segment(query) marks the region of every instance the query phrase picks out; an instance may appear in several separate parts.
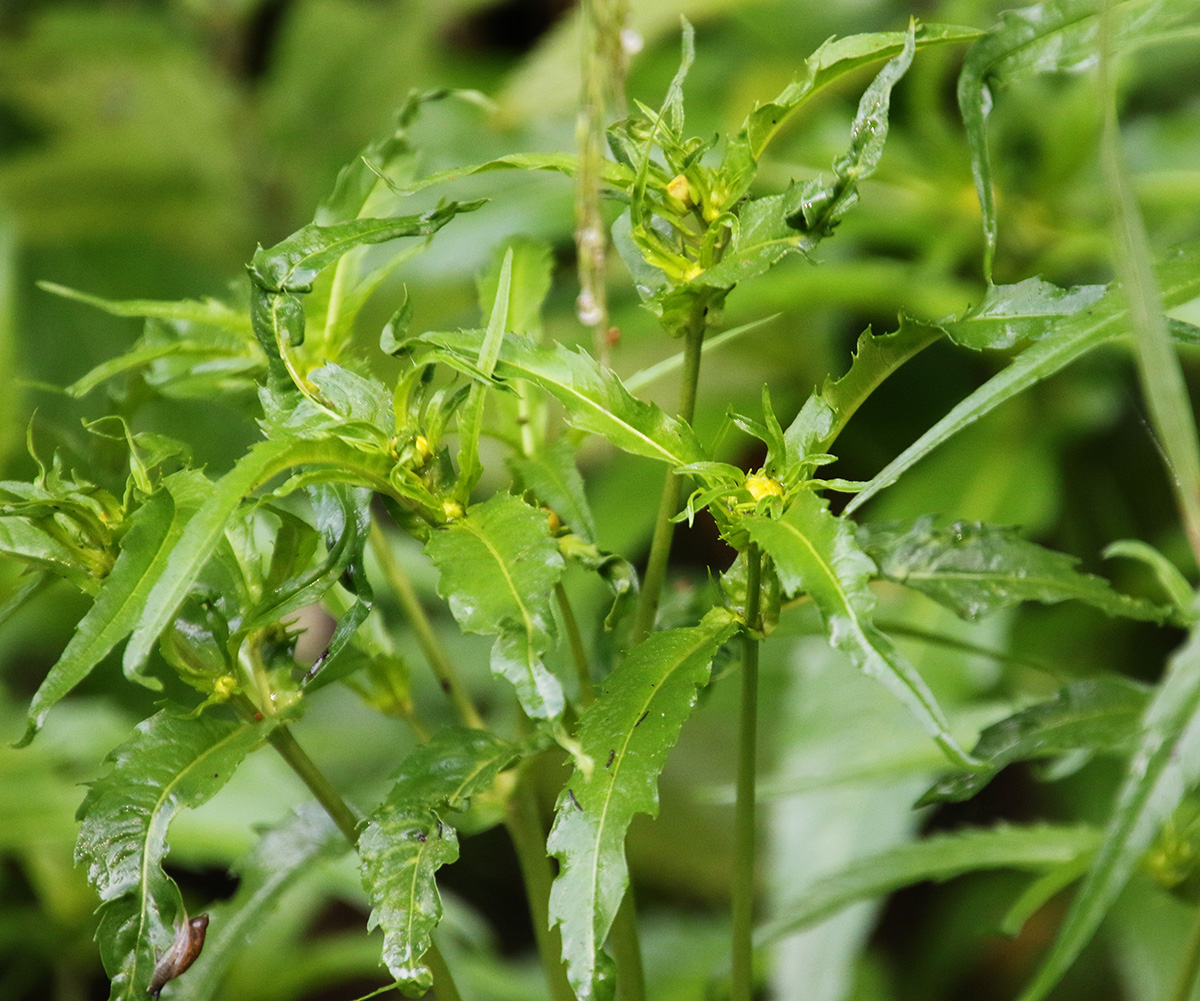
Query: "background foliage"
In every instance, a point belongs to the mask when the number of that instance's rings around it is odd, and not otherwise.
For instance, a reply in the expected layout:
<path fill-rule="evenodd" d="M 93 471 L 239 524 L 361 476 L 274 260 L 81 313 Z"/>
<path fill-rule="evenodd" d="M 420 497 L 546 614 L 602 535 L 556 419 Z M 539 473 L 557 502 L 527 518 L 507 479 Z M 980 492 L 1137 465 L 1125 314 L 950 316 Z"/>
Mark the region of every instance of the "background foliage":
<path fill-rule="evenodd" d="M 125 447 L 84 431 L 108 389 L 78 399 L 56 392 L 135 341 L 141 325 L 35 289 L 41 279 L 115 299 L 223 296 L 258 244 L 269 247 L 305 223 L 347 160 L 383 134 L 412 87 L 469 87 L 495 103 L 446 100 L 427 106 L 413 133 L 429 171 L 513 152 L 573 149 L 578 51 L 567 4 L 340 0 L 189 0 L 78 4 L 18 0 L 0 9 L 0 357 L 14 377 L 0 396 L 0 450 L 8 479 L 32 476 L 23 431 L 36 408 L 32 439 L 39 454 L 84 458 L 114 485 L 124 482 Z M 777 928 L 770 982 L 783 1000 L 1010 998 L 1027 982 L 1068 901 L 1056 896 L 1014 937 L 1004 936 L 1006 913 L 1028 876 L 1094 849 L 1080 823 L 1103 821 L 1120 778 L 1119 763 L 1103 757 L 1080 771 L 1023 764 L 1003 772 L 973 801 L 910 809 L 943 771 L 936 749 L 891 698 L 841 664 L 803 614 L 788 617 L 764 650 L 762 716 L 763 896 L 772 914 L 817 885 L 809 906 L 892 889 L 842 891 L 818 881 L 861 856 L 908 843 L 918 831 L 947 832 L 941 879 L 956 875 L 953 833 L 960 825 L 1047 820 L 1060 824 L 1051 858 L 1014 843 L 998 853 L 995 871 L 903 890 L 885 903 L 859 903 L 805 932 Z M 728 409 L 757 413 L 764 381 L 776 412 L 792 414 L 827 373 L 841 373 L 862 329 L 893 330 L 899 310 L 928 320 L 960 312 L 983 297 L 980 214 L 954 91 L 962 48 L 923 51 L 895 93 L 886 155 L 814 267 L 795 257 L 728 298 L 723 326 L 779 315 L 726 347 L 704 373 L 695 427 L 709 439 Z M 873 523 L 928 514 L 1022 526 L 1024 536 L 1074 556 L 1129 594 L 1162 600 L 1152 573 L 1136 561 L 1100 559 L 1113 539 L 1143 539 L 1189 567 L 1166 476 L 1143 413 L 1128 348 L 1100 350 L 992 413 L 871 503 Z M 80 787 L 162 696 L 125 683 L 111 655 L 24 750 L 0 749 L 0 997 L 71 1000 L 107 995 L 95 947 L 94 896 L 72 861 Z M 1153 683 L 1182 633 L 1075 603 L 1020 607 L 970 625 L 911 591 L 881 588 L 877 613 L 947 707 L 966 747 L 981 728 L 1073 681 L 1112 676 Z M 727 939 L 735 687 L 718 681 L 705 695 L 665 766 L 659 818 L 632 820 L 628 860 L 642 906 L 652 997 L 698 998 Z M 1108 212 L 1097 155 L 1101 117 L 1093 74 L 1033 76 L 1000 92 L 990 122 L 1000 223 L 994 280 L 1003 284 L 1038 275 L 1064 288 L 1112 280 Z M 686 86 L 690 133 L 733 132 L 754 103 L 782 90 L 805 55 L 832 34 L 903 29 L 908 17 L 985 28 L 1003 6 L 992 2 L 812 4 L 742 0 L 654 0 L 633 5 L 645 49 L 634 58 L 628 92 L 655 105 L 678 65 L 678 12 L 696 24 L 698 57 Z M 477 276 L 502 242 L 521 234 L 550 242 L 557 267 L 544 322 L 548 336 L 568 344 L 591 342 L 574 315 L 573 187 L 561 176 L 512 172 L 463 179 L 452 197 L 492 196 L 488 207 L 456 220 L 368 301 L 355 335 L 369 345 L 407 284 L 415 289 L 413 331 L 478 326 Z M 363 936 L 367 899 L 348 855 L 303 839 L 315 862 L 290 878 L 285 906 L 262 913 L 250 946 L 226 972 L 225 996 L 250 1000 L 352 998 L 382 984 L 379 937 Z M 1200 234 L 1200 63 L 1195 26 L 1121 63 L 1122 131 L 1154 252 Z M 453 968 L 467 997 L 536 998 L 541 987 L 516 859 L 502 832 L 465 828 L 440 873 Z M 170 876 L 201 903 L 258 888 L 274 878 L 252 828 L 284 821 L 308 796 L 279 760 L 259 753 L 201 808 L 183 812 L 171 829 Z M 837 476 L 867 479 L 1005 363 L 1005 356 L 935 344 L 874 395 L 840 441 Z M 1165 999 L 1190 920 L 1185 906 L 1137 875 L 1056 997 Z M 332 685 L 295 729 L 351 801 L 375 802 L 415 741 L 403 723 L 369 710 L 352 692 Z M 31 696 L 88 603 L 65 587 L 45 594 L 0 630 L 0 722 L 15 741 Z M 597 537 L 609 551 L 644 555 L 654 513 L 660 474 L 655 464 L 593 447 L 582 454 Z M 224 472 L 253 439 L 243 408 L 185 396 L 140 407 L 134 387 L 111 401 L 138 426 L 193 441 L 199 461 Z M 780 137 L 759 175 L 769 185 L 820 174 L 841 151 L 867 73 L 833 89 Z M 634 373 L 672 351 L 615 264 L 611 304 L 617 372 Z M 490 635 L 463 635 L 448 613 L 435 624 L 469 671 L 470 692 L 493 715 L 515 712 L 488 677 Z M 702 587 L 706 568 L 732 556 L 701 517 L 676 540 L 675 565 Z M 432 677 L 413 671 L 413 697 L 431 723 L 451 722 Z M 405 552 L 422 597 L 435 600 L 436 573 L 415 548 Z M 1110 692 L 1113 712 L 1140 712 L 1140 688 Z M 609 605 L 596 586 L 582 616 L 590 630 Z M 371 822 L 383 827 L 417 805 L 389 802 Z M 398 630 L 397 654 L 419 662 L 418 639 Z M 200 966 L 179 986 L 206 997 Z M 300 812 L 290 823 L 319 830 L 323 818 Z M 748 443 L 738 462 L 753 468 L 763 455 Z M 644 390 L 670 408 L 668 385 Z M 502 466 L 491 463 L 484 486 L 502 482 Z M 282 826 L 276 860 L 293 853 Z M 400 367 L 373 353 L 388 380 Z M 376 615 L 401 618 L 386 599 Z M 667 600 L 686 608 L 684 587 Z"/>

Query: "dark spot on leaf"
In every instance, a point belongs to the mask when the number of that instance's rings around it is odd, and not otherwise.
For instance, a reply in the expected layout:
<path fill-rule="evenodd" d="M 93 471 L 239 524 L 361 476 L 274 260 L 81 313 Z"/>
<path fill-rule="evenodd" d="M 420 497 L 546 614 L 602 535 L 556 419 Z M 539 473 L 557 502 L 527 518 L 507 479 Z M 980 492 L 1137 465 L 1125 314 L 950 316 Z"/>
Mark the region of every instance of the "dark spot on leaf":
<path fill-rule="evenodd" d="M 425 832 L 419 830 L 414 833 L 415 840 L 423 843 L 427 840 L 427 836 Z"/>
<path fill-rule="evenodd" d="M 445 693 L 449 693 L 451 690 L 451 682 L 447 679 L 443 678 L 440 682 L 440 686 Z"/>
<path fill-rule="evenodd" d="M 610 749 L 610 750 L 605 768 L 611 767 L 615 757 L 615 749 Z"/>
<path fill-rule="evenodd" d="M 571 803 L 581 812 L 583 812 L 583 808 L 575 796 L 572 789 L 568 788 L 568 795 Z"/>
<path fill-rule="evenodd" d="M 648 710 L 641 715 L 635 723 L 635 728 L 639 726 L 645 719 L 648 716 L 649 712 Z"/>

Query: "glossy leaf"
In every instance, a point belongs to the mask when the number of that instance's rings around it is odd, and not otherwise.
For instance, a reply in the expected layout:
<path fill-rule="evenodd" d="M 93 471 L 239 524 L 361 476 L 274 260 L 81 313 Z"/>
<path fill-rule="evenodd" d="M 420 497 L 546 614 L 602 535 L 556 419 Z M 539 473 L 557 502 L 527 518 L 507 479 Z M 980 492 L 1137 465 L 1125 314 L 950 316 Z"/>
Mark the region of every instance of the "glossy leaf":
<path fill-rule="evenodd" d="M 54 534 L 38 524 L 36 520 L 18 515 L 0 516 L 0 553 L 30 566 L 46 570 L 72 583 L 84 591 L 94 591 L 97 585 L 88 568 L 73 549 Z"/>
<path fill-rule="evenodd" d="M 432 985 L 432 972 L 419 961 L 430 945 L 430 935 L 441 919 L 442 907 L 435 880 L 436 869 L 458 859 L 458 843 L 455 831 L 438 816 L 447 808 L 463 808 L 470 797 L 491 787 L 497 774 L 515 758 L 517 748 L 482 730 L 445 730 L 411 754 L 405 761 L 384 804 L 369 816 L 359 841 L 363 882 L 373 907 L 368 928 L 382 927 L 384 934 L 383 959 L 391 973 L 406 992 L 422 993 Z"/>
<path fill-rule="evenodd" d="M 950 758 L 962 767 L 973 768 L 975 763 L 960 747 L 951 733 L 943 713 L 923 679 L 871 620 L 874 599 L 867 582 L 876 570 L 870 558 L 855 543 L 852 523 L 831 514 L 826 503 L 809 491 L 801 491 L 779 520 L 752 514 L 741 521 L 750 536 L 774 562 L 786 595 L 809 594 L 820 612 L 832 646 L 846 653 L 857 667 L 886 686 L 901 701 Z"/>
<path fill-rule="evenodd" d="M 924 516 L 909 524 L 863 525 L 858 532 L 858 542 L 877 565 L 882 576 L 921 592 L 968 620 L 981 618 L 1026 601 L 1052 603 L 1077 599 L 1108 614 L 1162 623 L 1176 619 L 1175 610 L 1116 592 L 1106 579 L 1079 571 L 1077 558 L 1047 549 L 1020 537 L 1017 529 L 974 522 L 941 523 L 933 516 Z"/>
<path fill-rule="evenodd" d="M 1002 769 L 1013 762 L 1053 757 L 1084 751 L 1090 754 L 1127 750 L 1137 742 L 1140 721 L 1149 699 L 1149 691 L 1143 686 L 1123 678 L 1111 677 L 1075 682 L 1063 688 L 1051 699 L 1028 707 L 984 729 L 971 753 L 984 766 L 977 772 L 950 775 L 940 780 L 923 796 L 918 806 L 941 802 L 959 802 L 972 798 Z"/>
<path fill-rule="evenodd" d="M 657 814 L 657 782 L 668 752 L 697 699 L 697 687 L 707 683 L 712 659 L 721 645 L 735 633 L 738 624 L 726 610 L 711 611 L 699 626 L 657 632 L 631 650 L 604 683 L 602 694 L 581 719 L 577 739 L 591 762 L 590 774 L 577 767 L 560 797 L 547 849 L 559 859 L 562 867 L 551 891 L 550 918 L 561 927 L 568 978 L 581 1001 L 611 998 L 614 987 L 611 963 L 601 950 L 629 880 L 623 840 L 635 813 Z"/>
<path fill-rule="evenodd" d="M 901 845 L 879 854 L 857 860 L 844 869 L 814 882 L 794 909 L 771 920 L 759 929 L 755 937 L 757 945 L 766 945 L 828 918 L 855 903 L 880 897 L 901 888 L 928 880 L 943 881 L 971 872 L 994 869 L 1013 869 L 1025 872 L 1041 873 L 1072 865 L 1096 850 L 1100 834 L 1094 827 L 1041 825 L 1028 827 L 1002 826 L 936 833 L 917 842 Z"/>
<path fill-rule="evenodd" d="M 555 629 L 550 597 L 565 568 L 544 513 L 507 494 L 496 494 L 485 502 L 471 507 L 465 515 L 430 535 L 426 550 L 441 574 L 437 592 L 449 601 L 452 613 L 465 632 L 498 634 L 491 657 L 492 671 L 513 683 L 525 713 L 534 718 L 556 718 L 564 706 L 561 685 L 541 660 Z"/>
<path fill-rule="evenodd" d="M 513 455 L 508 461 L 521 486 L 531 492 L 579 536 L 590 542 L 595 540 L 596 526 L 587 500 L 583 480 L 575 463 L 575 451 L 565 437 L 538 449 L 531 455 Z"/>
<path fill-rule="evenodd" d="M 1011 364 L 969 395 L 875 476 L 847 505 L 846 514 L 851 513 L 880 491 L 893 483 L 909 468 L 955 434 L 969 426 L 1003 402 L 1053 374 L 1099 345 L 1128 331 L 1128 314 L 1118 288 L 1111 288 L 1092 308 L 1069 316 L 1055 326 L 1052 334 L 1034 343 L 1018 355 Z M 1181 305 L 1200 294 L 1200 244 L 1193 241 L 1171 253 L 1156 269 L 1165 309 Z"/>
<path fill-rule="evenodd" d="M 179 890 L 162 870 L 168 825 L 181 808 L 200 806 L 224 785 L 243 758 L 266 738 L 267 725 L 241 723 L 210 714 L 186 718 L 167 708 L 139 725 L 135 736 L 109 755 L 110 770 L 91 787 L 78 813 L 81 826 L 75 855 L 77 862 L 87 865 L 89 879 L 102 900 L 98 937 L 105 968 L 112 981 L 110 1001 L 143 1001 L 159 950 L 165 950 L 174 938 L 173 922 L 183 918 Z"/>
<path fill-rule="evenodd" d="M 981 304 L 969 310 L 960 320 L 943 320 L 940 324 L 955 343 L 973 349 L 1007 350 L 1023 341 L 1039 340 L 1051 333 L 1063 319 L 1093 306 L 1105 294 L 1106 286 L 1090 285 L 1063 289 L 1035 277 L 1010 285 L 989 285 Z"/>
<path fill-rule="evenodd" d="M 1163 824 L 1200 777 L 1200 634 L 1194 630 L 1187 643 L 1172 657 L 1165 676 L 1156 689 L 1143 718 L 1137 748 L 1130 761 L 1095 860 L 1073 902 L 1050 951 L 1033 980 L 1021 996 L 1021 1001 L 1038 1001 L 1048 995 L 1091 938 Z"/>
<path fill-rule="evenodd" d="M 223 973 L 252 940 L 258 926 L 278 905 L 284 894 L 314 866 L 345 854 L 351 848 L 345 837 L 321 806 L 310 802 L 297 808 L 281 823 L 264 831 L 255 845 L 233 868 L 239 883 L 233 898 L 210 908 L 210 925 L 203 951 L 184 977 L 171 986 L 171 1001 L 210 1001 L 219 994 Z"/>

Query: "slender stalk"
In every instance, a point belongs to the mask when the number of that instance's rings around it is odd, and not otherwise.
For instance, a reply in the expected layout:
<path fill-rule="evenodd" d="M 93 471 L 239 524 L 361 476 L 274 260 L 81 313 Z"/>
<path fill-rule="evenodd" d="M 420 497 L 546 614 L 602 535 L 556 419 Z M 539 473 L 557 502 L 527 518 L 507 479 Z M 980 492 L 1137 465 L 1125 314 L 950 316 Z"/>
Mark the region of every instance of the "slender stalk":
<path fill-rule="evenodd" d="M 562 959 L 561 935 L 557 927 L 551 928 L 549 921 L 549 900 L 553 875 L 546 849 L 546 834 L 533 789 L 523 776 L 509 801 L 506 825 L 515 849 L 523 877 L 538 951 L 552 1001 L 574 1001 L 574 993 L 567 979 Z"/>
<path fill-rule="evenodd" d="M 618 983 L 623 1001 L 646 1001 L 645 976 L 636 917 L 636 907 L 632 884 L 627 889 L 613 922 L 610 938 L 617 968 Z"/>
<path fill-rule="evenodd" d="M 590 674 L 590 668 L 587 655 L 577 621 L 565 589 L 560 582 L 555 587 L 555 596 L 562 614 L 567 635 L 580 688 L 580 702 L 585 708 L 595 700 L 595 690 Z"/>
<path fill-rule="evenodd" d="M 665 579 L 674 529 L 672 519 L 678 510 L 680 483 L 674 471 L 668 470 L 664 485 L 630 643 L 636 644 L 648 636 L 653 627 Z M 677 412 L 679 419 L 690 424 L 694 416 L 703 340 L 706 327 L 704 317 L 700 313 L 685 334 L 683 370 L 681 381 L 679 406 Z"/>
<path fill-rule="evenodd" d="M 1188 940 L 1185 950 L 1183 963 L 1180 969 L 1171 997 L 1172 1001 L 1190 1001 L 1196 987 L 1197 979 L 1200 974 L 1200 909 L 1198 909 Z"/>
<path fill-rule="evenodd" d="M 736 785 L 735 826 L 732 897 L 732 984 L 731 1001 L 751 1001 L 753 990 L 753 922 L 755 851 L 755 797 L 758 667 L 759 650 L 757 637 L 760 601 L 761 557 L 757 546 L 752 543 L 746 551 L 747 575 L 746 627 L 743 636 L 743 660 Z"/>
<path fill-rule="evenodd" d="M 459 679 L 454 665 L 437 636 L 409 579 L 399 564 L 379 524 L 373 521 L 370 533 L 369 544 L 413 629 L 420 647 L 443 690 L 450 699 L 464 725 L 476 729 L 483 728 L 483 723 L 469 695 Z"/>

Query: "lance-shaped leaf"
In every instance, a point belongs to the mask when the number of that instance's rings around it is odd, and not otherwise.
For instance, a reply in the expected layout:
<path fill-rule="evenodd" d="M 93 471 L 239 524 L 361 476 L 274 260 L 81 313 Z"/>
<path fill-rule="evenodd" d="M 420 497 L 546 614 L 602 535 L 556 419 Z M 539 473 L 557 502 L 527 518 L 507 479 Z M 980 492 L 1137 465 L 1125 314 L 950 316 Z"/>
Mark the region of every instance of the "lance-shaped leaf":
<path fill-rule="evenodd" d="M 1100 42 L 1102 5 L 1093 0 L 1053 0 L 1003 13 L 997 26 L 969 50 L 957 85 L 958 100 L 972 156 L 972 168 L 983 217 L 985 239 L 984 272 L 990 281 L 997 237 L 995 205 L 987 137 L 987 117 L 993 105 L 994 84 L 1011 82 L 1036 73 L 1074 71 L 1094 66 Z M 1108 43 L 1110 54 L 1131 46 L 1145 45 L 1155 33 L 1167 33 L 1172 26 L 1194 23 L 1195 6 L 1192 0 L 1127 0 L 1111 4 Z"/>
<path fill-rule="evenodd" d="M 147 300 L 110 300 L 46 281 L 38 281 L 37 286 L 44 291 L 94 307 L 115 316 L 134 318 L 151 318 L 213 327 L 248 338 L 251 332 L 249 319 L 245 312 L 237 310 L 216 299 L 169 301 Z"/>
<path fill-rule="evenodd" d="M 508 494 L 497 494 L 431 535 L 425 549 L 441 573 L 437 592 L 449 601 L 452 613 L 465 632 L 499 634 L 491 654 L 492 671 L 512 682 L 525 712 L 533 718 L 553 718 L 561 713 L 564 703 L 561 685 L 541 660 L 555 629 L 551 602 L 554 586 L 561 577 L 565 566 L 550 532 L 545 513 Z"/>
<path fill-rule="evenodd" d="M 90 673 L 93 668 L 136 626 L 160 573 L 180 537 L 188 517 L 199 507 L 202 487 L 208 484 L 199 473 L 187 471 L 169 476 L 163 486 L 131 515 L 131 523 L 121 542 L 121 551 L 110 573 L 104 578 L 94 604 L 76 627 L 74 635 L 33 696 L 28 712 L 27 727 L 19 746 L 27 745 L 41 728 L 50 709 Z M 133 670 L 128 676 L 158 690 L 162 684 Z"/>
<path fill-rule="evenodd" d="M 580 1001 L 612 998 L 614 986 L 611 963 L 601 949 L 629 882 L 624 847 L 625 833 L 637 813 L 657 814 L 657 782 L 668 752 L 695 703 L 698 687 L 707 682 L 712 660 L 719 647 L 736 631 L 737 623 L 728 611 L 716 608 L 698 626 L 657 632 L 632 649 L 604 683 L 602 694 L 582 717 L 577 737 L 583 752 L 591 758 L 590 773 L 577 767 L 558 801 L 556 818 L 547 848 L 563 865 L 551 891 L 550 918 L 561 927 L 568 977 Z"/>
<path fill-rule="evenodd" d="M 765 945 L 824 920 L 855 903 L 880 897 L 903 887 L 930 880 L 943 881 L 978 870 L 1005 869 L 1042 873 L 1072 865 L 1094 851 L 1099 841 L 1099 830 L 1086 826 L 1058 826 L 1045 824 L 1028 827 L 1005 826 L 938 833 L 914 843 L 902 845 L 879 854 L 854 861 L 851 865 L 812 884 L 795 907 L 771 920 L 756 932 L 756 945 Z"/>
<path fill-rule="evenodd" d="M 509 338 L 502 344 L 494 372 L 496 379 L 523 379 L 541 387 L 562 402 L 569 422 L 579 429 L 600 435 L 622 450 L 677 465 L 704 460 L 706 455 L 689 426 L 665 414 L 658 406 L 633 397 L 613 372 L 603 367 L 582 350 L 572 351 L 559 344 L 543 349 L 523 339 Z M 473 368 L 483 336 L 480 331 L 422 333 L 416 342 L 440 348 L 442 360 L 459 363 L 460 370 L 477 375 Z"/>
<path fill-rule="evenodd" d="M 1093 306 L 1105 293 L 1107 287 L 1100 285 L 1078 286 L 1064 289 L 1035 277 L 1010 285 L 989 285 L 982 302 L 959 320 L 947 319 L 939 322 L 950 338 L 958 344 L 973 349 L 1006 350 L 1023 341 L 1039 340 L 1052 332 L 1063 319 Z"/>
<path fill-rule="evenodd" d="M 531 455 L 514 455 L 507 461 L 523 489 L 529 490 L 543 503 L 552 509 L 564 524 L 570 526 L 575 534 L 589 542 L 595 541 L 596 527 L 586 496 L 583 480 L 576 465 L 575 451 L 564 437 L 535 450 Z"/>
<path fill-rule="evenodd" d="M 923 516 L 914 522 L 860 526 L 857 541 L 878 566 L 882 576 L 923 593 L 968 620 L 975 620 L 1026 601 L 1053 603 L 1069 600 L 1082 601 L 1108 614 L 1162 623 L 1178 617 L 1174 609 L 1118 593 L 1106 579 L 1079 571 L 1077 558 L 1051 550 L 1021 538 L 1017 529 L 974 522 L 940 523 L 934 516 Z"/>
<path fill-rule="evenodd" d="M 851 513 L 880 491 L 893 483 L 909 468 L 955 434 L 972 424 L 1000 404 L 1051 375 L 1109 339 L 1128 332 L 1128 314 L 1119 287 L 1110 287 L 1109 291 L 1091 307 L 1064 319 L 1050 334 L 1023 351 L 1010 365 L 969 395 L 873 478 L 870 482 L 846 507 L 846 514 Z M 1200 242 L 1191 241 L 1171 253 L 1155 270 L 1165 309 L 1180 305 L 1200 295 Z"/>
<path fill-rule="evenodd" d="M 31 566 L 52 572 L 85 591 L 91 592 L 96 589 L 96 582 L 87 566 L 81 563 L 75 551 L 60 538 L 32 519 L 18 515 L 0 516 L 0 553 Z"/>
<path fill-rule="evenodd" d="M 785 592 L 790 596 L 803 591 L 812 598 L 821 615 L 832 646 L 846 653 L 857 667 L 892 690 L 954 763 L 971 770 L 976 764 L 960 747 L 951 733 L 943 713 L 923 679 L 871 620 L 874 598 L 866 583 L 876 570 L 870 558 L 855 544 L 853 524 L 830 513 L 827 504 L 810 491 L 801 491 L 779 520 L 757 515 L 746 517 L 743 522 L 752 539 L 773 559 Z"/>
<path fill-rule="evenodd" d="M 384 934 L 383 959 L 391 973 L 406 992 L 423 993 L 432 985 L 432 972 L 420 961 L 430 944 L 430 935 L 441 919 L 442 908 L 435 878 L 436 869 L 458 859 L 457 833 L 439 816 L 447 809 L 463 808 L 472 796 L 490 788 L 499 772 L 513 761 L 518 752 L 514 746 L 484 731 L 456 729 L 443 731 L 407 757 L 386 800 L 368 819 L 358 844 L 363 882 L 373 906 L 368 928 L 382 927 Z"/>
<path fill-rule="evenodd" d="M 826 452 L 853 415 L 880 384 L 908 360 L 943 336 L 945 331 L 939 326 L 921 322 L 901 313 L 898 329 L 890 334 L 876 335 L 868 329 L 859 338 L 848 371 L 838 379 L 827 377 L 823 386 L 808 399 L 785 434 L 788 456 L 794 460 Z"/>
<path fill-rule="evenodd" d="M 143 1001 L 159 951 L 166 949 L 175 937 L 172 921 L 182 918 L 179 890 L 162 870 L 168 826 L 180 808 L 200 806 L 221 788 L 247 753 L 266 738 L 268 723 L 247 724 L 209 714 L 188 719 L 167 708 L 139 725 L 135 736 L 109 755 L 110 771 L 92 785 L 78 812 L 81 827 L 75 853 L 76 861 L 87 865 L 88 877 L 102 900 L 98 937 L 102 960 L 112 982 L 110 1001 Z"/>
<path fill-rule="evenodd" d="M 314 866 L 323 861 L 335 859 L 349 850 L 349 843 L 321 806 L 309 802 L 296 809 L 281 823 L 264 831 L 255 845 L 233 868 L 239 880 L 236 894 L 229 900 L 210 908 L 210 926 L 201 955 L 171 990 L 172 1001 L 210 1001 L 218 994 L 223 974 L 254 934 L 258 925 L 277 905 L 285 893 Z"/>
<path fill-rule="evenodd" d="M 1125 885 L 1161 827 L 1200 776 L 1200 631 L 1194 630 L 1187 643 L 1174 656 L 1143 717 L 1137 749 L 1131 759 L 1094 862 L 1076 896 L 1047 957 L 1020 1001 L 1038 1001 L 1046 997 L 1078 956 Z"/>
<path fill-rule="evenodd" d="M 971 753 L 984 766 L 977 772 L 951 775 L 939 780 L 916 805 L 964 801 L 974 796 L 1003 768 L 1015 761 L 1055 757 L 1084 751 L 1090 754 L 1125 750 L 1133 747 L 1138 737 L 1140 721 L 1149 700 L 1149 693 L 1145 686 L 1126 679 L 1113 677 L 1079 681 L 1065 687 L 1049 700 L 1026 708 L 984 729 Z"/>

